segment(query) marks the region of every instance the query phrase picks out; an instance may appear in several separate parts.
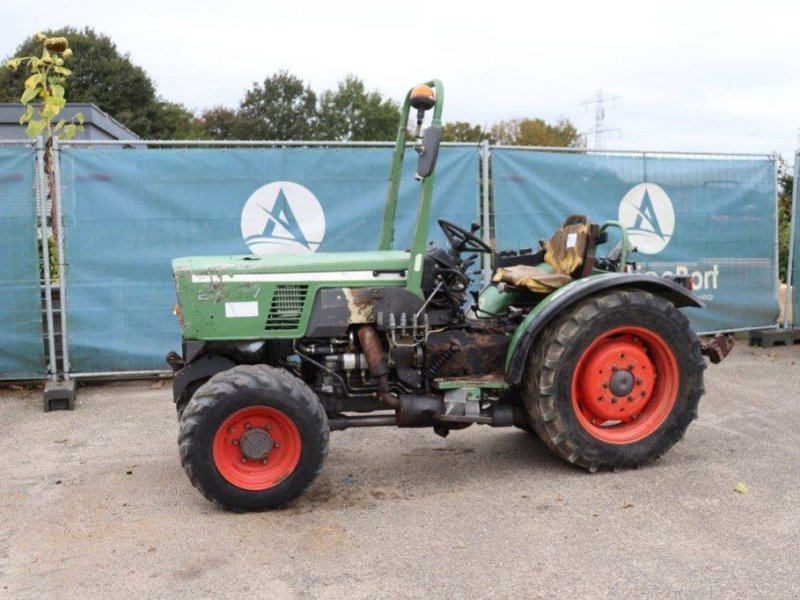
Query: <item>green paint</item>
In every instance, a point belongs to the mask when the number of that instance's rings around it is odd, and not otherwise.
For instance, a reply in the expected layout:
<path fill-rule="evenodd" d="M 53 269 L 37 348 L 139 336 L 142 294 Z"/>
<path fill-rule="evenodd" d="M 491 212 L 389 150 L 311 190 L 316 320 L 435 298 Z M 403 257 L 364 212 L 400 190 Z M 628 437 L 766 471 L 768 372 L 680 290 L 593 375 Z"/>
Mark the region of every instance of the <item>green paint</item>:
<path fill-rule="evenodd" d="M 619 229 L 621 233 L 621 251 L 617 268 L 617 271 L 622 272 L 626 270 L 629 251 L 629 241 L 627 228 L 618 221 L 606 221 L 600 226 L 600 231 L 603 232 L 610 227 L 614 227 Z"/>
<path fill-rule="evenodd" d="M 406 136 L 406 127 L 409 111 L 410 90 L 406 97 L 401 114 L 401 120 L 398 131 L 390 169 L 389 184 L 386 197 L 381 231 L 379 241 L 379 250 L 391 250 L 394 236 L 394 226 L 399 189 L 400 178 L 402 173 L 402 164 L 405 150 Z"/>
<path fill-rule="evenodd" d="M 560 301 L 561 296 L 578 287 L 591 283 L 594 279 L 607 276 L 607 272 L 606 274 L 593 275 L 574 281 L 556 290 L 547 296 L 532 309 L 516 329 L 513 335 L 507 351 L 505 366 L 506 371 L 508 371 L 512 358 L 523 335 L 528 328 L 531 322 L 536 319 L 539 314 L 552 304 Z"/>
<path fill-rule="evenodd" d="M 446 380 L 448 379 L 435 380 L 433 383 L 434 387 L 440 390 L 449 390 L 466 388 L 469 395 L 469 390 L 474 389 L 506 389 L 510 386 L 506 381 L 499 380 L 467 379 L 463 379 Z"/>
<path fill-rule="evenodd" d="M 510 286 L 505 286 L 502 292 L 496 284 L 491 284 L 481 291 L 478 301 L 478 308 L 476 316 L 480 319 L 490 319 L 497 316 L 505 315 L 508 311 L 508 307 L 513 303 L 527 300 L 529 304 L 536 295 L 526 289 Z"/>
<path fill-rule="evenodd" d="M 411 89 L 404 99 L 390 171 L 390 176 L 379 243 L 379 250 L 391 250 L 394 236 L 394 228 L 403 157 L 406 149 L 406 128 L 409 116 Z M 417 261 L 417 255 L 424 256 L 428 234 L 428 222 L 431 209 L 433 188 L 435 176 L 435 172 L 423 180 L 420 192 L 416 223 L 411 245 L 411 260 L 408 265 L 409 273 L 407 288 L 422 298 L 421 284 L 422 276 L 422 260 Z M 444 96 L 444 89 L 441 81 L 435 79 L 424 83 L 434 88 L 435 96 L 431 126 L 440 127 Z"/>
<path fill-rule="evenodd" d="M 206 274 L 293 273 L 326 272 L 364 270 L 407 269 L 411 256 L 409 252 L 397 251 L 364 251 L 362 252 L 341 252 L 256 256 L 252 255 L 230 256 L 211 256 L 176 258 L 172 261 L 173 269 L 177 273 L 190 270 L 195 275 Z"/>
<path fill-rule="evenodd" d="M 408 268 L 410 253 L 397 251 L 326 253 L 295 255 L 195 257 L 174 259 L 173 268 L 183 319 L 183 338 L 210 341 L 273 339 L 294 339 L 304 336 L 317 290 L 328 287 L 352 288 L 392 286 L 405 287 L 405 279 L 398 279 L 399 274 L 391 273 L 392 279 L 372 278 L 372 270 L 395 270 Z M 297 307 L 296 311 L 289 307 L 294 327 L 271 327 L 268 318 L 276 294 L 287 293 L 299 301 L 290 304 Z M 233 317 L 226 313 L 226 305 L 243 302 L 256 316 Z M 278 274 L 275 281 L 231 281 L 230 277 L 253 278 Z M 279 304 L 285 309 L 288 300 L 281 296 Z M 288 274 L 301 275 L 289 279 Z M 284 281 L 280 275 L 288 275 Z"/>

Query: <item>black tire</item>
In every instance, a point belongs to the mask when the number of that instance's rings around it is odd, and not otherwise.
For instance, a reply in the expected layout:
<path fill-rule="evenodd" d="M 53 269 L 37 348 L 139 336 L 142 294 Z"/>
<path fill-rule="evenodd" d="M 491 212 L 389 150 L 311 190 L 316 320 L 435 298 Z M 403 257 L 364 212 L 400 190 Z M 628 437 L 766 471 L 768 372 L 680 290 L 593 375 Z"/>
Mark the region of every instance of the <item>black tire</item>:
<path fill-rule="evenodd" d="M 178 421 L 180 422 L 182 415 L 195 392 L 204 384 L 208 381 L 208 378 L 204 378 L 193 382 L 188 385 L 176 403 L 176 412 Z"/>
<path fill-rule="evenodd" d="M 192 484 L 209 500 L 231 511 L 240 512 L 269 510 L 284 505 L 301 495 L 320 472 L 328 451 L 329 429 L 327 417 L 319 400 L 306 384 L 285 370 L 263 365 L 248 365 L 235 367 L 215 375 L 195 392 L 185 409 L 180 421 L 179 445 L 181 462 Z M 221 428 L 229 417 L 233 419 L 245 409 L 279 414 L 293 424 L 293 432 L 299 442 L 299 458 L 293 468 L 266 489 L 244 489 L 222 474 L 217 461 L 220 457 L 214 447 L 216 435 L 227 435 Z M 277 442 L 263 462 L 276 455 Z M 279 452 L 292 452 L 284 449 Z"/>
<path fill-rule="evenodd" d="M 522 390 L 523 400 L 536 433 L 555 454 L 564 460 L 593 472 L 600 468 L 635 467 L 659 457 L 682 437 L 690 422 L 696 418 L 698 402 L 704 392 L 703 373 L 706 366 L 700 350 L 700 342 L 690 327 L 688 319 L 667 300 L 639 290 L 625 289 L 599 294 L 581 302 L 547 328 L 530 355 Z M 626 385 L 652 385 L 649 395 L 641 388 L 641 402 L 645 403 L 640 413 L 618 423 L 617 433 L 606 427 L 615 427 L 613 420 L 587 419 L 584 407 L 591 405 L 608 411 L 612 404 L 602 404 L 603 399 L 614 402 L 613 410 L 635 410 L 640 390 L 636 389 L 624 397 L 598 395 L 589 400 L 578 398 L 573 402 L 573 383 L 578 387 L 586 380 L 608 389 L 603 370 L 584 371 L 584 364 L 592 364 L 593 348 L 599 348 L 595 355 L 606 357 L 607 344 L 641 344 L 646 359 L 653 359 L 650 383 L 630 377 Z M 663 357 L 662 364 L 670 364 L 658 380 L 658 356 Z M 644 338 L 653 340 L 655 348 L 648 348 Z M 634 428 L 629 441 L 624 428 Z M 629 331 L 642 333 L 642 337 L 623 333 Z M 613 373 L 627 368 L 614 366 Z M 640 431 L 644 437 L 636 438 L 635 431 Z M 627 389 L 615 384 L 615 390 Z"/>

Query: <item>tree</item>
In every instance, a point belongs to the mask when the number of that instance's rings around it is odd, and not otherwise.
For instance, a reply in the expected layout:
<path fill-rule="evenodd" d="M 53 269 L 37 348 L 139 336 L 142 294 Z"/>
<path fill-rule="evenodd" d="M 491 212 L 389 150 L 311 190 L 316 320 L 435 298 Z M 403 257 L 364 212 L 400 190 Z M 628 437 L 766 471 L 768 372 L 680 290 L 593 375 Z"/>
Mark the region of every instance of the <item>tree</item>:
<path fill-rule="evenodd" d="M 177 140 L 194 139 L 199 137 L 194 114 L 181 104 L 158 99 L 148 107 L 147 115 L 149 119 L 149 132 L 148 137 L 152 139 L 173 139 Z"/>
<path fill-rule="evenodd" d="M 318 139 L 344 141 L 376 141 L 391 140 L 395 137 L 400 113 L 398 104 L 391 100 L 384 100 L 379 92 L 375 91 L 367 93 L 363 81 L 350 73 L 338 85 L 337 89 L 324 91 L 320 98 L 316 130 L 315 134 Z"/>
<path fill-rule="evenodd" d="M 99 108 L 142 137 L 147 138 L 169 138 L 178 136 L 186 130 L 186 124 L 191 122 L 193 115 L 181 105 L 164 101 L 157 97 L 153 82 L 142 68 L 132 63 L 127 54 L 121 54 L 110 38 L 89 28 L 79 29 L 67 27 L 43 32 L 48 37 L 65 37 L 75 54 L 71 67 L 75 73 L 66 84 L 71 102 L 95 103 Z M 23 81 L 22 73 L 0 73 L 0 102 L 14 102 L 18 100 L 18 90 Z M 31 37 L 23 42 L 16 51 L 16 55 L 31 55 L 36 47 L 36 41 Z"/>
<path fill-rule="evenodd" d="M 454 122 L 444 123 L 442 127 L 442 140 L 448 142 L 478 142 L 489 138 L 489 132 L 485 131 L 483 127 L 479 125 L 473 125 L 468 122 L 462 121 L 456 121 Z"/>
<path fill-rule="evenodd" d="M 541 119 L 517 118 L 496 123 L 492 128 L 492 139 L 500 144 L 511 145 L 560 147 L 583 147 L 583 139 L 573 124 L 568 119 L 561 119 L 554 126 Z"/>
<path fill-rule="evenodd" d="M 215 107 L 204 109 L 200 116 L 195 122 L 195 127 L 197 136 L 202 139 L 223 140 L 231 140 L 240 139 L 246 135 L 243 120 L 235 109 L 228 108 L 223 106 L 215 106 Z"/>
<path fill-rule="evenodd" d="M 316 94 L 300 79 L 284 70 L 266 78 L 262 84 L 254 83 L 241 102 L 238 116 L 243 119 L 245 128 L 241 133 L 241 139 L 280 140 L 307 140 L 315 138 L 316 110 Z"/>

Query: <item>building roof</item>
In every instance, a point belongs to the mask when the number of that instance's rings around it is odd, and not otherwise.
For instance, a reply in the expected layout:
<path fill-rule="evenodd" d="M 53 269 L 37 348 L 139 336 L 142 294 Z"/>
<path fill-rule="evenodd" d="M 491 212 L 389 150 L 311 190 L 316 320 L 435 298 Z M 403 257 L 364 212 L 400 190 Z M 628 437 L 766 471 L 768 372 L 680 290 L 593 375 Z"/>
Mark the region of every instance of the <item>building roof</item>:
<path fill-rule="evenodd" d="M 90 103 L 69 103 L 58 116 L 69 121 L 78 113 L 82 113 L 84 117 L 84 131 L 77 134 L 75 139 L 100 140 L 139 140 L 139 136 L 114 119 L 95 105 Z M 20 103 L 0 103 L 0 139 L 26 139 L 25 126 L 19 124 L 19 120 L 26 110 Z"/>

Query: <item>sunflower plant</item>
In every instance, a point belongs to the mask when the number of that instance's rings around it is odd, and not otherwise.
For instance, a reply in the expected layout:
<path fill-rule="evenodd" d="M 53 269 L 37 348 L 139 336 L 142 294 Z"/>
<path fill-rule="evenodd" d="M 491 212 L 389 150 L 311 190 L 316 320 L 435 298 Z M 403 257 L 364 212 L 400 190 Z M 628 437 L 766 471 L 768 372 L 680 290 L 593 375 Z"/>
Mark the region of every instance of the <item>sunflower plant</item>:
<path fill-rule="evenodd" d="M 51 141 L 53 136 L 70 139 L 78 132 L 83 130 L 83 115 L 79 113 L 75 115 L 74 120 L 56 119 L 66 104 L 64 83 L 71 74 L 71 70 L 64 66 L 73 54 L 65 37 L 48 37 L 40 32 L 35 34 L 34 39 L 42 47 L 40 55 L 10 58 L 6 63 L 6 67 L 12 72 L 24 68 L 31 74 L 24 82 L 24 90 L 19 101 L 26 107 L 26 111 L 19 120 L 20 124 L 27 124 L 28 137 L 35 138 L 44 133 L 46 143 Z"/>
<path fill-rule="evenodd" d="M 36 139 L 41 135 L 44 139 L 44 170 L 47 181 L 47 195 L 51 205 L 50 223 L 55 223 L 59 217 L 57 213 L 57 203 L 53 202 L 55 183 L 54 173 L 53 138 L 72 139 L 78 131 L 83 131 L 84 116 L 78 112 L 72 120 L 57 119 L 66 105 L 65 82 L 72 72 L 64 64 L 72 57 L 73 53 L 66 37 L 49 37 L 40 32 L 35 34 L 34 39 L 41 47 L 41 55 L 17 57 L 7 60 L 6 68 L 13 72 L 23 69 L 30 74 L 25 81 L 20 103 L 27 108 L 19 121 L 22 125 L 27 124 L 26 132 L 31 139 Z M 48 244 L 51 248 L 49 269 L 53 278 L 58 279 L 57 267 L 54 263 L 56 241 L 54 235 L 48 235 Z"/>

